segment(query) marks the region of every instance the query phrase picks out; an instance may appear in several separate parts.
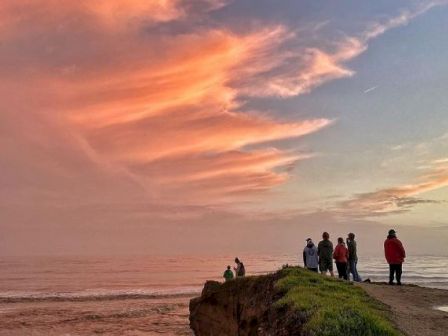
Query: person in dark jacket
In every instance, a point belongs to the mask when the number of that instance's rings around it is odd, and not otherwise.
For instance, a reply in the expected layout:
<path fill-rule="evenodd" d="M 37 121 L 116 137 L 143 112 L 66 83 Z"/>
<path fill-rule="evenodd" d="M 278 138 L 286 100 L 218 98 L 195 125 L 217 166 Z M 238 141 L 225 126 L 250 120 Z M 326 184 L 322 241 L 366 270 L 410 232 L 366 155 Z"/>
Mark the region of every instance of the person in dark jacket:
<path fill-rule="evenodd" d="M 236 277 L 244 277 L 245 275 L 245 268 L 243 262 L 240 261 L 239 258 L 235 258 L 235 262 L 237 266 L 238 267 L 234 267 Z"/>
<path fill-rule="evenodd" d="M 347 271 L 347 266 L 349 255 L 348 249 L 345 245 L 343 237 L 339 237 L 338 240 L 338 244 L 335 249 L 333 253 L 333 257 L 335 260 L 338 272 L 338 275 L 340 279 L 348 280 Z"/>
<path fill-rule="evenodd" d="M 357 254 L 357 244 L 355 240 L 355 234 L 353 233 L 349 233 L 347 238 L 346 240 L 347 246 L 349 253 L 348 265 L 349 273 L 353 275 L 353 281 L 357 282 L 361 282 L 362 280 L 358 273 L 357 268 L 358 257 Z"/>
<path fill-rule="evenodd" d="M 395 229 L 389 230 L 387 238 L 384 243 L 385 257 L 389 265 L 390 274 L 389 277 L 389 285 L 394 285 L 394 277 L 396 277 L 397 285 L 401 285 L 402 265 L 406 256 L 405 250 L 401 241 L 397 238 Z"/>
<path fill-rule="evenodd" d="M 304 267 L 305 267 L 309 270 L 316 272 L 318 272 L 318 257 L 317 248 L 314 244 L 311 238 L 306 239 L 307 244 L 303 251 L 303 257 Z"/>
<path fill-rule="evenodd" d="M 319 242 L 318 246 L 319 266 L 319 267 L 321 274 L 326 274 L 328 270 L 329 271 L 331 276 L 334 277 L 333 268 L 333 262 L 332 258 L 333 254 L 333 245 L 331 241 L 329 240 L 330 236 L 328 232 L 324 232 L 322 236 L 323 240 Z"/>

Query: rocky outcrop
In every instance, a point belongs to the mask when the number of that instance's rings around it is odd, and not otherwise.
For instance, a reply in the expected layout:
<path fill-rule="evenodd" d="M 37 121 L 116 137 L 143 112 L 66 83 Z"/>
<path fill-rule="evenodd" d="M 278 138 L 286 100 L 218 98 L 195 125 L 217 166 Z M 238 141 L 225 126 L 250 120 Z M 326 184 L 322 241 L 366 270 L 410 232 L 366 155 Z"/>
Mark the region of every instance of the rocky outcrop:
<path fill-rule="evenodd" d="M 273 304 L 283 295 L 273 287 L 280 274 L 276 273 L 264 276 L 256 277 L 241 278 L 224 283 L 210 281 L 206 283 L 201 296 L 190 301 L 190 325 L 196 336 L 250 336 L 254 335 L 267 336 L 300 335 L 303 318 L 300 314 L 289 309 L 285 306 L 280 306 Z"/>

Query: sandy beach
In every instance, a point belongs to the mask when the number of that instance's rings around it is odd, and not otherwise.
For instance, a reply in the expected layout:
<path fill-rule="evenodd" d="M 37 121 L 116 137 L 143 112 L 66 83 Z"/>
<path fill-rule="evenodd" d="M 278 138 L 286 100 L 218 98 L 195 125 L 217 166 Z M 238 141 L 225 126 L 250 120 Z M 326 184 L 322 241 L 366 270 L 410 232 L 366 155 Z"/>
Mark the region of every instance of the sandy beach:
<path fill-rule="evenodd" d="M 179 296 L 152 298 L 127 298 L 110 300 L 106 299 L 64 300 L 23 300 L 17 302 L 13 300 L 0 300 L 0 336 L 26 336 L 31 335 L 35 336 L 46 335 L 50 336 L 63 335 L 68 336 L 83 335 L 161 335 L 192 335 L 188 325 L 188 303 L 191 296 Z"/>
<path fill-rule="evenodd" d="M 433 289 L 410 285 L 406 286 L 392 286 L 380 284 L 360 284 L 369 294 L 385 304 L 389 307 L 392 313 L 392 318 L 398 328 L 410 336 L 444 336 L 448 334 L 448 313 L 435 308 L 442 306 L 448 306 L 448 290 Z"/>

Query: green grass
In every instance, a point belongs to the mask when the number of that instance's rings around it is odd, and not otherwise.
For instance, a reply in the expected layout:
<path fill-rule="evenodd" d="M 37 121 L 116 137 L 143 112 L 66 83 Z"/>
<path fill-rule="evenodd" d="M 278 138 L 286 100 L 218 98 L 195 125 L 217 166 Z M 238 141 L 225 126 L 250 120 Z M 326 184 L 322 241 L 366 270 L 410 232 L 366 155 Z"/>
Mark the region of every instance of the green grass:
<path fill-rule="evenodd" d="M 348 282 L 326 277 L 301 268 L 287 268 L 282 270 L 282 278 L 276 282 L 276 288 L 286 294 L 276 303 L 279 307 L 287 305 L 304 315 L 304 330 L 308 335 L 323 336 L 401 336 L 402 334 L 396 330 L 386 315 L 387 311 L 384 306 L 367 295 L 363 289 Z"/>

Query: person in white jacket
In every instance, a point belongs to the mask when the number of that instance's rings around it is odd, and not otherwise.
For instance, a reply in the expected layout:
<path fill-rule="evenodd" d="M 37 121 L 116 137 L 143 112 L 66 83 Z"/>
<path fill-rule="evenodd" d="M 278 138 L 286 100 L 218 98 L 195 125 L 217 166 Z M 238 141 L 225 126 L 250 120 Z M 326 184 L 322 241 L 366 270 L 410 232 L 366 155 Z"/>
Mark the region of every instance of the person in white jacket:
<path fill-rule="evenodd" d="M 303 251 L 303 257 L 304 267 L 305 267 L 310 270 L 316 272 L 318 272 L 318 255 L 317 248 L 314 244 L 311 238 L 306 239 L 307 244 Z"/>

